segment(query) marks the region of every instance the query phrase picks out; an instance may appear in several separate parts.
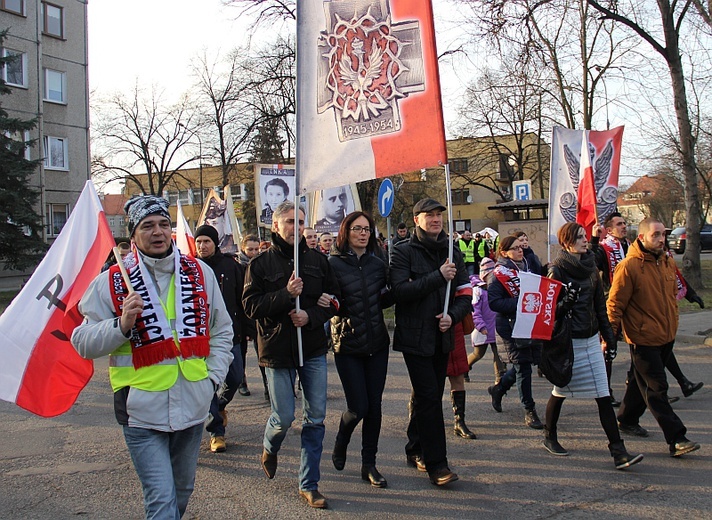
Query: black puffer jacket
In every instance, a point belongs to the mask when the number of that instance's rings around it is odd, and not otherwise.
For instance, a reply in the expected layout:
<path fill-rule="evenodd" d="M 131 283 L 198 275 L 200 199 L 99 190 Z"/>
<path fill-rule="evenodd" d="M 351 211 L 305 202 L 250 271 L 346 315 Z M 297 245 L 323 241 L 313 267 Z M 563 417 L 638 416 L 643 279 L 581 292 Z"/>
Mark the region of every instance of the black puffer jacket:
<path fill-rule="evenodd" d="M 341 290 L 341 304 L 338 314 L 331 321 L 331 333 L 334 350 L 336 354 L 362 355 L 366 356 L 387 348 L 391 342 L 384 320 L 382 310 L 384 303 L 387 307 L 387 265 L 380 257 L 366 253 L 359 258 L 351 250 L 344 254 L 333 248 L 328 261 L 335 274 Z"/>
<path fill-rule="evenodd" d="M 232 257 L 225 255 L 218 250 L 214 255 L 206 259 L 201 259 L 212 269 L 219 284 L 222 295 L 233 324 L 233 344 L 239 344 L 241 341 L 242 323 L 246 320 L 242 304 L 242 296 L 244 281 L 244 268 Z"/>
<path fill-rule="evenodd" d="M 442 352 L 451 352 L 454 348 L 454 325 L 463 319 L 466 313 L 472 312 L 471 295 L 454 296 L 458 287 L 471 287 L 459 248 L 453 248 L 454 262 L 457 268 L 457 274 L 451 285 L 449 313 L 454 324 L 446 333 L 440 333 L 436 316 L 443 312 L 447 282 L 439 270 L 448 255 L 448 239 L 443 231 L 437 240 L 428 239 L 420 229 L 416 227 L 416 231 L 408 242 L 402 241 L 394 247 L 391 264 L 391 283 L 395 304 L 396 326 L 394 336 L 394 350 L 414 355 L 425 356 L 434 356 L 436 344 L 442 345 Z"/>
<path fill-rule="evenodd" d="M 247 270 L 243 295 L 243 303 L 247 316 L 257 321 L 257 340 L 260 366 L 275 368 L 294 368 L 298 366 L 298 350 L 296 329 L 288 313 L 296 306 L 286 288 L 289 278 L 294 270 L 293 247 L 286 243 L 280 236 L 275 234 L 270 249 L 252 259 Z M 304 360 L 325 354 L 328 350 L 324 324 L 335 314 L 336 309 L 333 305 L 328 308 L 318 306 L 318 300 L 323 292 L 340 298 L 340 291 L 335 277 L 325 256 L 307 247 L 306 242 L 303 238 L 299 245 L 299 274 L 304 284 L 300 299 L 300 307 L 309 315 L 309 322 L 302 330 Z"/>
<path fill-rule="evenodd" d="M 606 342 L 611 344 L 615 343 L 615 338 L 607 316 L 606 303 L 601 282 L 596 265 L 594 252 L 588 251 L 579 259 L 567 252 L 562 250 L 549 268 L 549 277 L 560 281 L 566 284 L 572 282 L 580 287 L 580 293 L 578 299 L 571 309 L 569 324 L 572 338 L 589 338 L 600 332 Z"/>

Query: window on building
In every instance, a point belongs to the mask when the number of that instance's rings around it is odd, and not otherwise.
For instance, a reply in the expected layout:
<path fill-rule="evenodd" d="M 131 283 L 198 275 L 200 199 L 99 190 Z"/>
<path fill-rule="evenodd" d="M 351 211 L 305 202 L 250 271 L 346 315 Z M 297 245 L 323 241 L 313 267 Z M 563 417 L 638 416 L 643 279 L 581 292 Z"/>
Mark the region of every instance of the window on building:
<path fill-rule="evenodd" d="M 21 52 L 8 49 L 3 49 L 2 52 L 3 57 L 13 58 L 8 61 L 2 69 L 2 79 L 9 85 L 23 87 L 27 87 L 27 54 Z"/>
<path fill-rule="evenodd" d="M 178 192 L 178 199 L 182 205 L 192 204 L 192 202 L 190 199 L 190 190 L 182 190 Z"/>
<path fill-rule="evenodd" d="M 449 160 L 450 168 L 452 173 L 468 173 L 468 158 L 456 158 Z"/>
<path fill-rule="evenodd" d="M 42 2 L 42 11 L 43 33 L 52 36 L 60 38 L 64 38 L 63 27 L 63 8 L 53 4 Z"/>
<path fill-rule="evenodd" d="M 59 170 L 68 170 L 68 151 L 67 140 L 64 138 L 45 136 L 44 142 L 45 150 L 45 168 Z"/>
<path fill-rule="evenodd" d="M 47 236 L 58 236 L 68 219 L 69 211 L 69 206 L 66 204 L 47 204 Z"/>
<path fill-rule="evenodd" d="M 66 73 L 50 69 L 45 69 L 44 100 L 59 103 L 66 103 Z"/>
<path fill-rule="evenodd" d="M 466 205 L 472 203 L 468 201 L 468 197 L 470 196 L 469 189 L 464 188 L 462 189 L 452 189 L 452 199 L 453 205 Z"/>
<path fill-rule="evenodd" d="M 24 158 L 31 161 L 30 148 L 27 144 L 30 140 L 30 131 L 25 131 L 23 132 L 6 132 L 5 135 L 11 139 L 20 143 L 24 146 Z"/>
<path fill-rule="evenodd" d="M 24 4 L 24 0 L 0 0 L 0 8 L 3 10 L 12 12 L 16 14 L 25 15 Z"/>
<path fill-rule="evenodd" d="M 167 199 L 169 202 L 169 206 L 177 206 L 178 196 L 178 192 L 168 191 L 164 191 L 163 194 L 163 198 Z"/>
<path fill-rule="evenodd" d="M 509 154 L 499 153 L 499 165 L 498 180 L 503 180 L 507 181 L 515 179 L 515 165 L 516 165 L 514 156 Z"/>
<path fill-rule="evenodd" d="M 191 190 L 190 201 L 191 199 L 191 204 L 200 204 L 201 202 L 201 192 L 200 188 L 192 188 Z"/>

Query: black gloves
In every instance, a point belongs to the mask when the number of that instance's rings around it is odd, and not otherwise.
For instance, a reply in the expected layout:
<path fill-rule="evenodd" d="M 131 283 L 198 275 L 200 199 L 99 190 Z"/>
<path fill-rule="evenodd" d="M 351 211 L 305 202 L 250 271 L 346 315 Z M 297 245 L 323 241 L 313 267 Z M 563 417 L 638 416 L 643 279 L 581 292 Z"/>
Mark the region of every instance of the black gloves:
<path fill-rule="evenodd" d="M 570 282 L 562 287 L 563 296 L 560 300 L 557 306 L 557 318 L 560 318 L 569 312 L 577 301 L 579 297 L 581 290 L 580 286 L 579 286 L 573 282 Z"/>
<path fill-rule="evenodd" d="M 605 356 L 605 360 L 608 361 L 612 361 L 616 358 L 617 354 L 617 342 L 613 343 L 607 343 L 606 345 Z"/>
<path fill-rule="evenodd" d="M 693 304 L 694 303 L 698 304 L 701 309 L 704 309 L 705 305 L 704 306 L 704 302 L 702 299 L 699 295 L 696 294 L 690 298 L 690 300 Z"/>

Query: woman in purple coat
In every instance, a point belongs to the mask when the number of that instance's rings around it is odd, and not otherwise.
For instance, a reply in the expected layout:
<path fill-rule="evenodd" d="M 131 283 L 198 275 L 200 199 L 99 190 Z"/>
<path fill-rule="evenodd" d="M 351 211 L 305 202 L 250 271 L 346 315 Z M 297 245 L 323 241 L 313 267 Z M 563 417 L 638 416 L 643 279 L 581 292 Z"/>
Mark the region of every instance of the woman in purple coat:
<path fill-rule="evenodd" d="M 475 329 L 471 334 L 473 353 L 468 356 L 468 364 L 471 370 L 473 364 L 480 360 L 485 354 L 489 345 L 493 353 L 495 384 L 499 382 L 507 367 L 498 354 L 495 335 L 495 323 L 496 313 L 490 309 L 488 301 L 487 283 L 486 279 L 495 267 L 495 262 L 488 257 L 481 260 L 479 278 L 476 274 L 470 277 L 473 288 L 473 317 Z"/>

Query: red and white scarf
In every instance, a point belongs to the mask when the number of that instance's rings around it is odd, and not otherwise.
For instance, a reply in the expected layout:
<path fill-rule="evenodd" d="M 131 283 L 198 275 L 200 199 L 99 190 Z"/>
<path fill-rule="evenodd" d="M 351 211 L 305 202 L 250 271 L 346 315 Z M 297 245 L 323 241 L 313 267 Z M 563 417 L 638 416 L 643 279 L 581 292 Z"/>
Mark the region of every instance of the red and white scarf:
<path fill-rule="evenodd" d="M 675 264 L 676 278 L 677 289 L 676 298 L 678 300 L 680 300 L 686 296 L 687 292 L 687 284 L 684 278 L 676 265 Z M 666 253 L 669 258 L 673 258 L 672 252 L 668 250 Z"/>
<path fill-rule="evenodd" d="M 175 287 L 174 303 L 176 320 L 173 328 L 169 322 L 156 286 L 140 256 L 133 250 L 124 260 L 133 289 L 142 296 L 144 307 L 142 313 L 138 315 L 130 336 L 133 364 L 135 369 L 156 364 L 164 360 L 179 357 L 207 357 L 209 353 L 209 320 L 208 299 L 203 272 L 196 259 L 176 253 L 174 257 L 174 274 L 172 281 Z M 109 280 L 110 290 L 116 314 L 121 317 L 123 307 L 123 301 L 128 294 L 128 290 L 124 282 L 118 264 L 110 268 Z M 174 330 L 178 340 L 174 339 Z"/>
<path fill-rule="evenodd" d="M 495 268 L 492 273 L 504 287 L 510 295 L 515 298 L 519 298 L 520 288 L 520 280 L 518 276 L 518 271 L 509 268 L 499 263 Z"/>
<path fill-rule="evenodd" d="M 612 283 L 615 268 L 625 257 L 625 252 L 621 241 L 611 235 L 607 235 L 600 243 L 606 253 L 606 258 L 608 263 L 610 283 Z"/>

